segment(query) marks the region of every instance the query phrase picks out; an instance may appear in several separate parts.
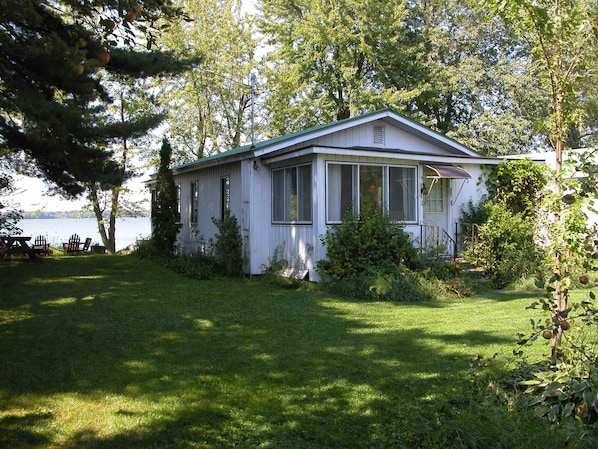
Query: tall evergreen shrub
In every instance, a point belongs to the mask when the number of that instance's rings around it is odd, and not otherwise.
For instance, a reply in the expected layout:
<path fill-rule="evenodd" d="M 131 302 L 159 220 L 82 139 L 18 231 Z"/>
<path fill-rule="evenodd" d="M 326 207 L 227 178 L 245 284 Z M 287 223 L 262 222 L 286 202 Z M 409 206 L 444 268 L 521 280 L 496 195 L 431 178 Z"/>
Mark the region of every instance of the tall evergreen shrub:
<path fill-rule="evenodd" d="M 180 214 L 178 210 L 178 197 L 177 190 L 170 165 L 172 152 L 171 144 L 164 137 L 160 152 L 160 164 L 157 177 L 156 192 L 156 198 L 152 208 L 151 220 L 152 224 L 152 240 L 158 253 L 165 256 L 171 255 L 175 252 L 176 238 L 181 226 L 180 219 Z"/>
<path fill-rule="evenodd" d="M 218 227 L 218 232 L 214 246 L 214 257 L 217 264 L 225 276 L 238 276 L 242 274 L 243 266 L 243 258 L 242 239 L 239 228 L 237 219 L 227 209 L 222 220 L 213 219 L 214 224 Z"/>

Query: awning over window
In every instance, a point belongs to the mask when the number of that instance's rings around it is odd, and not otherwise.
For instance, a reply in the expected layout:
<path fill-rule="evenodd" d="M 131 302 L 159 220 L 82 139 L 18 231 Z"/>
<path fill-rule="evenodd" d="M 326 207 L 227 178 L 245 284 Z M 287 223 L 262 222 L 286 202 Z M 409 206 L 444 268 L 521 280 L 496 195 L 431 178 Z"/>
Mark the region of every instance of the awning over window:
<path fill-rule="evenodd" d="M 428 178 L 438 178 L 461 179 L 471 179 L 471 175 L 464 169 L 460 167 L 453 165 L 427 165 L 425 166 L 437 174 L 436 175 L 428 176 Z"/>

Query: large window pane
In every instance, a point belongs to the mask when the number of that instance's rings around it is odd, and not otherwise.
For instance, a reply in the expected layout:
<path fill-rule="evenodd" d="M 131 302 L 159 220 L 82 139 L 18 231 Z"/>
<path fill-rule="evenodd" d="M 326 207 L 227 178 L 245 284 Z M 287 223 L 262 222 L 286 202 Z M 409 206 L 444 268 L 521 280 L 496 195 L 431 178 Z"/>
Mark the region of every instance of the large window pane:
<path fill-rule="evenodd" d="M 298 214 L 298 220 L 304 222 L 312 222 L 312 189 L 311 166 L 302 166 L 298 168 L 298 191 L 299 195 Z"/>
<path fill-rule="evenodd" d="M 272 186 L 272 218 L 274 222 L 280 222 L 284 223 L 295 222 L 310 222 L 312 219 L 312 195 L 311 165 L 302 165 L 304 166 L 286 168 L 273 171 Z"/>
<path fill-rule="evenodd" d="M 342 221 L 343 216 L 347 208 L 351 206 L 354 200 L 353 185 L 354 187 L 353 174 L 354 166 L 341 164 L 328 164 L 327 196 L 328 222 L 338 222 Z"/>
<path fill-rule="evenodd" d="M 382 210 L 383 204 L 383 166 L 371 166 L 363 165 L 359 167 L 360 204 L 360 211 L 368 209 L 377 210 Z"/>
<path fill-rule="evenodd" d="M 414 222 L 417 220 L 416 211 L 417 191 L 416 172 L 416 168 L 412 167 L 389 167 L 389 217 L 393 220 L 408 222 Z"/>
<path fill-rule="evenodd" d="M 357 213 L 367 207 L 372 207 L 379 211 L 388 208 L 389 215 L 392 220 L 412 223 L 417 221 L 417 203 L 418 199 L 417 180 L 417 167 L 401 167 L 380 165 L 336 164 L 330 163 L 328 167 L 327 187 L 327 222 L 333 223 L 342 221 L 344 212 L 350 205 L 355 204 Z M 359 201 L 355 202 L 357 191 L 359 195 Z"/>

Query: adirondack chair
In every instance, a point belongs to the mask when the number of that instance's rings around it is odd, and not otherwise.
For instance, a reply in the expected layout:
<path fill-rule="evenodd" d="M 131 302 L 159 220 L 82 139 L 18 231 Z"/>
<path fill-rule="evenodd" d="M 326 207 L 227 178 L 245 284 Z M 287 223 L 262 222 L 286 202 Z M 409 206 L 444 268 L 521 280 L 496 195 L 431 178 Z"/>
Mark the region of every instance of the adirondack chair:
<path fill-rule="evenodd" d="M 35 238 L 32 248 L 36 254 L 48 255 L 49 253 L 49 247 L 47 243 L 46 238 L 45 236 L 40 235 Z"/>
<path fill-rule="evenodd" d="M 81 249 L 79 250 L 82 252 L 86 252 L 89 250 L 92 240 L 92 238 L 86 238 L 86 239 Z"/>
<path fill-rule="evenodd" d="M 69 239 L 68 243 L 63 243 L 63 248 L 64 254 L 77 254 L 80 250 L 80 246 L 81 244 L 79 235 L 75 234 L 74 234 L 69 237 Z"/>

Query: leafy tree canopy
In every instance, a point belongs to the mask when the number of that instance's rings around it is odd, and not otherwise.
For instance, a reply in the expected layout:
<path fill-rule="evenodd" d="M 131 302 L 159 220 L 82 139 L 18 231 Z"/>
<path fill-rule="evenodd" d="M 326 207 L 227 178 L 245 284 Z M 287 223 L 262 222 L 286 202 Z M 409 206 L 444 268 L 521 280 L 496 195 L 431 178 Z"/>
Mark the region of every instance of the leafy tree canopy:
<path fill-rule="evenodd" d="M 249 108 L 251 99 L 249 81 L 250 72 L 255 66 L 254 56 L 258 43 L 253 34 L 253 20 L 241 11 L 242 0 L 177 0 L 177 4 L 185 4 L 186 11 L 191 21 L 178 21 L 161 35 L 159 42 L 181 58 L 196 55 L 202 58 L 201 65 L 161 84 L 160 99 L 163 104 L 168 105 L 168 132 L 174 148 L 173 162 L 181 163 L 200 158 L 247 143 L 249 132 Z"/>
<path fill-rule="evenodd" d="M 538 82 L 536 68 L 530 64 L 525 43 L 498 18 L 479 8 L 473 0 L 460 1 L 418 0 L 399 2 L 386 0 L 370 1 L 340 0 L 321 2 L 310 0 L 262 0 L 260 28 L 273 51 L 269 54 L 265 71 L 270 95 L 264 103 L 270 134 L 283 133 L 385 107 L 391 107 L 486 154 L 525 152 L 539 142 L 535 117 L 545 117 L 548 111 L 541 99 L 545 96 L 544 87 Z"/>
<path fill-rule="evenodd" d="M 262 0 L 260 27 L 272 49 L 265 75 L 269 78 L 270 96 L 267 101 L 266 110 L 272 134 L 291 131 L 304 127 L 346 118 L 382 106 L 378 82 L 375 77 L 378 60 L 397 51 L 399 39 L 405 34 L 402 28 L 406 5 L 402 2 L 383 0 L 339 0 L 328 2 L 305 0 Z"/>

